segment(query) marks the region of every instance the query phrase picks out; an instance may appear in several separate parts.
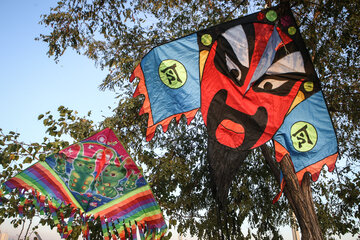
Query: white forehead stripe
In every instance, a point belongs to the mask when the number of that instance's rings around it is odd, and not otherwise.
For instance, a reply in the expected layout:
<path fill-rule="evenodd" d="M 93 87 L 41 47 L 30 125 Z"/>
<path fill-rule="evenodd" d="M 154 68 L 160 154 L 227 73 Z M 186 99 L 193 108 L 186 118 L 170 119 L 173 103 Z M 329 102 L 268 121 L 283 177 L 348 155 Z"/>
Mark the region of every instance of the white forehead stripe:
<path fill-rule="evenodd" d="M 248 46 L 247 38 L 242 26 L 243 25 L 239 25 L 229 29 L 222 34 L 224 38 L 228 41 L 232 48 L 236 56 L 242 65 L 246 67 L 249 67 L 249 63 Z"/>
<path fill-rule="evenodd" d="M 288 73 L 294 72 L 305 73 L 304 62 L 301 53 L 298 51 L 285 56 L 270 66 L 266 73 L 270 75 Z"/>

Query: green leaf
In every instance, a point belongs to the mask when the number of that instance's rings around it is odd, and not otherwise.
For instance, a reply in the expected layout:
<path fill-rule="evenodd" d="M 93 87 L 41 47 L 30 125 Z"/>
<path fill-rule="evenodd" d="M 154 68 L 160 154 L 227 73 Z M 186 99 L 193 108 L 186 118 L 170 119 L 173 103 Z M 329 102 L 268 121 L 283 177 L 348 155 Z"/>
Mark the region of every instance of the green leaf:
<path fill-rule="evenodd" d="M 30 157 L 26 157 L 23 162 L 25 164 L 30 163 L 34 160 Z"/>

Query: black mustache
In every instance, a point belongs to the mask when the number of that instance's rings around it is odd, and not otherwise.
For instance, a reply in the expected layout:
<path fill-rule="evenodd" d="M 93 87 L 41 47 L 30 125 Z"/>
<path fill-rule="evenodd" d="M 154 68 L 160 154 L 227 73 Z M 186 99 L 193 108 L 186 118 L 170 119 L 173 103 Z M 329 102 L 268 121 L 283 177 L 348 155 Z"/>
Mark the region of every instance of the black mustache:
<path fill-rule="evenodd" d="M 240 124 L 244 127 L 245 131 L 245 135 L 243 143 L 236 149 L 239 150 L 246 150 L 251 149 L 261 136 L 266 128 L 268 120 L 268 116 L 267 111 L 264 107 L 259 107 L 254 115 L 248 115 L 237 110 L 227 105 L 226 102 L 228 92 L 223 89 L 216 93 L 210 104 L 207 117 L 207 127 L 209 138 L 216 139 L 215 133 L 217 128 L 222 121 L 227 119 Z"/>

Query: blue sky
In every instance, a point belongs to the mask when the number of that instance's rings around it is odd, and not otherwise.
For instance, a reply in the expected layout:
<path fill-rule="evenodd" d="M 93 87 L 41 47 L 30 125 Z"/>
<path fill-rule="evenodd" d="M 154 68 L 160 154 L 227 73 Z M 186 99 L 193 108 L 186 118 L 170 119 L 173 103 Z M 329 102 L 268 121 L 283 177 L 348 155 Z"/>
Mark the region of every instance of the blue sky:
<path fill-rule="evenodd" d="M 5 134 L 10 131 L 20 132 L 20 140 L 27 142 L 37 142 L 42 141 L 46 130 L 41 121 L 36 120 L 39 115 L 48 111 L 56 112 L 58 106 L 63 105 L 71 109 L 78 111 L 80 116 L 85 116 L 89 110 L 92 110 L 92 119 L 97 122 L 102 120 L 104 116 L 108 116 L 112 114 L 108 107 L 114 108 L 117 103 L 114 92 L 108 91 L 102 92 L 97 88 L 107 73 L 95 67 L 94 63 L 85 57 L 81 56 L 70 50 L 61 58 L 58 64 L 46 55 L 47 47 L 45 43 L 33 40 L 40 34 L 49 31 L 39 24 L 41 14 L 48 13 L 51 6 L 55 6 L 56 0 L 13 0 L 11 1 L 0 1 L 0 73 L 0 126 Z M 1 232 L 8 232 L 12 238 L 16 238 L 20 228 L 14 229 L 7 221 L 0 226 Z M 50 231 L 48 227 L 42 227 L 39 234 L 47 239 L 60 239 L 58 234 L 54 231 Z"/>
<path fill-rule="evenodd" d="M 108 107 L 116 107 L 115 93 L 110 91 L 101 92 L 98 87 L 107 73 L 95 67 L 94 63 L 85 57 L 77 54 L 71 50 L 61 57 L 57 65 L 54 60 L 46 55 L 47 47 L 45 43 L 33 40 L 40 34 L 49 31 L 42 25 L 38 24 L 41 14 L 49 12 L 50 6 L 55 5 L 57 1 L 40 0 L 0 1 L 0 24 L 1 28 L 0 47 L 0 68 L 1 72 L 0 83 L 0 99 L 1 103 L 0 110 L 0 127 L 6 133 L 11 130 L 21 133 L 21 141 L 42 141 L 45 129 L 41 122 L 37 120 L 37 116 L 48 111 L 56 112 L 58 106 L 63 105 L 74 110 L 78 110 L 80 116 L 86 115 L 88 111 L 92 109 L 94 121 L 100 121 L 103 115 L 108 116 L 112 114 Z"/>

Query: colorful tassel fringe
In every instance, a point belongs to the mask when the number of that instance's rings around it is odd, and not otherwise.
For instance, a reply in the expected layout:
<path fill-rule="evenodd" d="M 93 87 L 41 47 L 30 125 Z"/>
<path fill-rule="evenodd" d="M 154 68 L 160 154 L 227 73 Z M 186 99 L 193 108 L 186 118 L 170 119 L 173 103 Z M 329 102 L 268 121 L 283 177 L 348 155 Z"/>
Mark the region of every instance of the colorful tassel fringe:
<path fill-rule="evenodd" d="M 167 227 L 165 223 L 158 229 L 147 227 L 146 221 L 142 220 L 138 222 L 134 221 L 119 221 L 118 219 L 112 220 L 105 217 L 100 217 L 102 232 L 105 240 L 118 240 L 116 239 L 125 240 L 129 239 L 136 240 L 139 232 L 140 240 L 159 240 L 167 233 Z M 32 193 L 33 199 L 29 200 L 27 199 L 23 191 L 19 193 L 20 202 L 18 208 L 19 217 L 23 217 L 25 205 L 34 208 L 43 214 L 51 214 L 53 220 L 62 238 L 68 239 L 73 231 L 73 223 L 77 210 L 73 208 L 67 222 L 64 215 L 63 204 L 55 199 L 48 200 L 42 195 L 39 192 L 32 189 Z M 90 219 L 90 216 L 82 212 L 81 214 L 81 227 L 83 239 L 90 239 L 90 233 L 88 221 L 94 219 Z M 6 191 L 0 191 L 0 202 L 2 202 L 5 195 L 12 191 L 7 189 Z"/>

